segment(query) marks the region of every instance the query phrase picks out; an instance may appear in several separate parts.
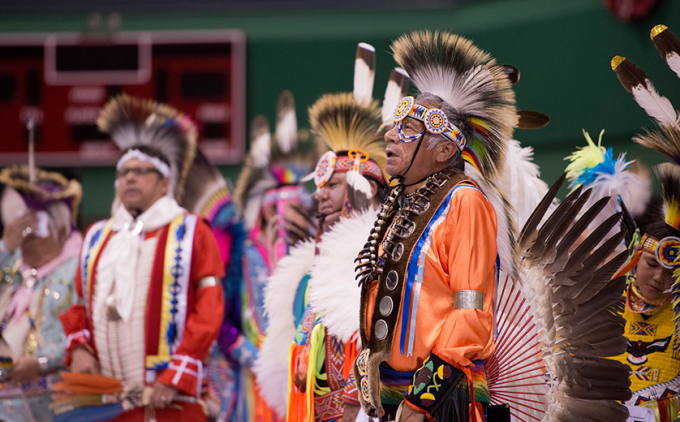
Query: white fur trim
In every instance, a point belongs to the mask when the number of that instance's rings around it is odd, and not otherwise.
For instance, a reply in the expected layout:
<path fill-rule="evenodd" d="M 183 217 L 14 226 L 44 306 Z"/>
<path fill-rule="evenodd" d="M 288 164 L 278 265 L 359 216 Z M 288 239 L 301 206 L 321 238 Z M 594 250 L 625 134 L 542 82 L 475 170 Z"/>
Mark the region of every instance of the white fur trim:
<path fill-rule="evenodd" d="M 293 315 L 293 305 L 297 288 L 300 281 L 310 269 L 314 255 L 314 240 L 309 240 L 291 249 L 290 253 L 279 261 L 265 288 L 265 311 L 268 316 L 269 323 L 266 336 L 254 364 L 253 370 L 262 395 L 265 400 L 281 417 L 285 417 L 287 405 L 289 347 L 294 340 L 296 332 Z"/>
<path fill-rule="evenodd" d="M 123 164 L 130 160 L 135 158 L 141 161 L 150 163 L 165 177 L 170 177 L 171 175 L 170 167 L 165 163 L 157 157 L 153 157 L 146 154 L 137 149 L 130 149 L 121 157 L 116 166 L 116 170 L 120 170 Z"/>
<path fill-rule="evenodd" d="M 315 258 L 310 273 L 310 303 L 315 312 L 321 315 L 321 320 L 328 333 L 337 337 L 344 342 L 349 341 L 351 337 L 360 327 L 359 317 L 360 311 L 360 296 L 361 290 L 355 279 L 355 259 L 365 244 L 376 219 L 378 210 L 374 208 L 358 214 L 349 219 L 343 219 L 339 222 L 328 232 L 324 234 L 318 247 L 320 253 Z"/>

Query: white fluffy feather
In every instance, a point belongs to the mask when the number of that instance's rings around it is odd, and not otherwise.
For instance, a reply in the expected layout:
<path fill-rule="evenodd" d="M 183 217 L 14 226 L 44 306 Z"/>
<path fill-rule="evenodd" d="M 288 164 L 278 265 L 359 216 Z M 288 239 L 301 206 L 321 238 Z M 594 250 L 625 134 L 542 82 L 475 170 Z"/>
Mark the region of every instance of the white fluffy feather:
<path fill-rule="evenodd" d="M 516 265 L 514 254 L 514 239 L 512 239 L 508 218 L 514 218 L 511 210 L 506 209 L 502 196 L 497 187 L 491 182 L 486 179 L 473 167 L 467 163 L 465 165 L 464 174 L 473 179 L 476 184 L 480 188 L 494 208 L 497 219 L 497 252 L 501 261 L 501 269 L 509 274 L 515 274 Z"/>
<path fill-rule="evenodd" d="M 363 50 L 375 56 L 375 48 L 367 43 L 359 43 L 357 50 L 357 57 L 355 61 L 354 82 L 354 89 L 353 91 L 354 97 L 358 104 L 362 106 L 367 106 L 371 103 L 375 74 L 375 68 L 372 69 L 368 63 L 360 57 L 360 50 Z M 372 63 L 376 63 L 374 59 Z"/>
<path fill-rule="evenodd" d="M 289 346 L 294 340 L 296 332 L 293 314 L 293 305 L 297 288 L 300 281 L 308 272 L 314 256 L 314 240 L 308 240 L 293 248 L 288 255 L 280 260 L 265 289 L 265 310 L 268 316 L 269 324 L 265 339 L 260 349 L 253 370 L 262 395 L 266 401 L 281 417 L 285 417 L 287 404 Z"/>
<path fill-rule="evenodd" d="M 632 93 L 636 101 L 646 112 L 649 116 L 657 120 L 662 126 L 680 128 L 678 125 L 678 114 L 671 102 L 667 98 L 660 95 L 655 89 L 650 80 L 646 80 L 646 86 L 638 85 L 632 88 Z"/>
<path fill-rule="evenodd" d="M 677 52 L 672 52 L 666 56 L 666 60 L 670 68 L 675 72 L 678 77 L 680 77 L 680 57 Z"/>
<path fill-rule="evenodd" d="M 459 110 L 465 110 L 465 113 L 487 118 L 486 106 L 482 100 L 485 93 L 497 90 L 496 86 L 488 81 L 491 79 L 488 69 L 482 66 L 474 68 L 463 74 L 455 74 L 451 72 L 445 72 L 440 66 L 423 68 L 416 74 L 410 75 L 420 92 L 428 92 L 440 97 L 453 107 Z"/>
<path fill-rule="evenodd" d="M 373 196 L 370 183 L 359 171 L 351 170 L 347 173 L 346 178 L 347 184 L 353 188 L 353 189 L 362 193 L 370 200 Z"/>
<path fill-rule="evenodd" d="M 264 168 L 268 166 L 271 153 L 271 134 L 268 130 L 255 139 L 252 143 L 251 148 L 251 154 L 253 157 L 254 163 L 257 168 Z"/>
<path fill-rule="evenodd" d="M 547 184 L 540 177 L 540 169 L 533 161 L 533 149 L 529 147 L 522 147 L 518 140 L 510 140 L 507 145 L 505 163 L 500 175 L 496 181 L 496 186 L 504 194 L 515 210 L 516 226 L 521 229 L 535 208 L 549 189 Z"/>
<path fill-rule="evenodd" d="M 392 79 L 392 74 L 391 76 L 386 89 L 382 107 L 382 124 L 386 127 L 391 127 L 393 123 L 393 114 L 399 102 L 406 94 L 402 88 L 402 86 Z M 395 68 L 392 73 L 396 72 L 408 80 L 408 74 L 402 68 Z M 408 89 L 408 84 L 406 84 L 406 92 Z"/>
<path fill-rule="evenodd" d="M 276 139 L 280 149 L 283 153 L 287 154 L 296 147 L 297 135 L 298 128 L 297 127 L 297 121 L 294 107 L 287 110 L 280 116 L 276 126 Z"/>
<path fill-rule="evenodd" d="M 315 258 L 310 273 L 310 303 L 315 312 L 321 315 L 321 320 L 329 334 L 336 336 L 344 342 L 349 341 L 352 335 L 359 330 L 360 296 L 362 292 L 355 279 L 355 259 L 367 241 L 371 229 L 377 217 L 377 209 L 374 208 L 358 214 L 349 219 L 343 219 L 339 222 L 328 232 L 324 234 L 318 246 L 319 253 Z"/>

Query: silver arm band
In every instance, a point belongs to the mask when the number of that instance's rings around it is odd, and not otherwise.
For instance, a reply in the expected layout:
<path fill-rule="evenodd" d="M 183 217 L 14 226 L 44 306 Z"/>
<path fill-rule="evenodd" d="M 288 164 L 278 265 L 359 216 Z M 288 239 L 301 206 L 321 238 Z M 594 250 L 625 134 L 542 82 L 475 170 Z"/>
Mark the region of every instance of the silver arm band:
<path fill-rule="evenodd" d="M 483 310 L 483 306 L 484 294 L 481 292 L 473 290 L 463 290 L 455 292 L 455 302 L 454 309 L 474 309 Z"/>
<path fill-rule="evenodd" d="M 197 288 L 211 287 L 215 286 L 219 284 L 219 282 L 217 278 L 213 276 L 208 276 L 210 277 L 205 277 L 200 280 L 197 284 Z"/>

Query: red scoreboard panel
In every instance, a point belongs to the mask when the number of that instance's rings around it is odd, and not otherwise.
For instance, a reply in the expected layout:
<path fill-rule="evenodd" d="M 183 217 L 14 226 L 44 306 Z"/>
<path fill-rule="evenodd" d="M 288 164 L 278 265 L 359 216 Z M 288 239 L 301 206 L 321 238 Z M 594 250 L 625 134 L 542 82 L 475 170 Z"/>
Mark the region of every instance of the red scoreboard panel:
<path fill-rule="evenodd" d="M 99 110 L 111 96 L 121 93 L 166 102 L 192 117 L 199 127 L 199 146 L 215 164 L 237 164 L 243 159 L 245 147 L 245 37 L 243 32 L 235 30 L 118 32 L 108 36 L 73 33 L 21 33 L 0 35 L 0 166 L 27 162 L 27 140 L 26 119 L 31 115 L 36 125 L 36 161 L 39 166 L 113 165 L 117 157 L 117 148 L 95 127 Z"/>

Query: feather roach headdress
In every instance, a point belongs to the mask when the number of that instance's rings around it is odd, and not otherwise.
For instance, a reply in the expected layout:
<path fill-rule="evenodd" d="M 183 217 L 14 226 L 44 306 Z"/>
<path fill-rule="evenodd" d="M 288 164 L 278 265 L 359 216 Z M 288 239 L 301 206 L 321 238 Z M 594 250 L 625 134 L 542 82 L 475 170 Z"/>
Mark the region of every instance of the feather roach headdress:
<path fill-rule="evenodd" d="M 184 179 L 193 161 L 196 148 L 198 132 L 195 123 L 187 116 L 170 106 L 146 99 L 142 99 L 122 94 L 110 100 L 101 111 L 97 121 L 97 125 L 101 131 L 109 134 L 113 142 L 122 150 L 144 145 L 154 148 L 163 153 L 170 162 L 171 182 L 169 192 L 178 200 L 182 198 Z"/>
<path fill-rule="evenodd" d="M 284 91 L 280 96 L 277 107 L 277 121 L 275 133 L 273 139 L 267 119 L 263 116 L 257 116 L 253 121 L 250 128 L 251 148 L 238 179 L 234 195 L 234 199 L 247 229 L 252 229 L 265 201 L 265 193 L 270 190 L 287 185 L 298 185 L 303 177 L 311 171 L 319 156 L 319 148 L 309 136 L 307 131 L 298 131 L 293 96 L 289 91 Z"/>
<path fill-rule="evenodd" d="M 502 168 L 506 143 L 512 137 L 513 129 L 518 123 L 518 117 L 512 83 L 503 67 L 495 64 L 495 60 L 487 53 L 474 46 L 470 40 L 451 33 L 424 31 L 403 35 L 392 44 L 392 50 L 395 60 L 408 74 L 420 92 L 433 94 L 441 98 L 457 111 L 457 119 L 453 123 L 461 130 L 466 140 L 466 145 L 463 154 L 465 159 L 487 177 L 493 179 L 497 172 Z"/>
<path fill-rule="evenodd" d="M 82 189 L 80 183 L 75 180 L 69 180 L 61 174 L 37 169 L 35 182 L 30 182 L 30 171 L 27 165 L 4 168 L 0 173 L 0 183 L 14 190 L 20 196 L 10 194 L 6 191 L 3 197 L 2 206 L 3 218 L 15 218 L 17 210 L 24 209 L 43 210 L 54 202 L 64 202 L 71 211 L 72 224 L 75 226 L 77 219 L 79 206 L 82 198 Z M 7 202 L 15 202 L 13 205 Z"/>

